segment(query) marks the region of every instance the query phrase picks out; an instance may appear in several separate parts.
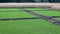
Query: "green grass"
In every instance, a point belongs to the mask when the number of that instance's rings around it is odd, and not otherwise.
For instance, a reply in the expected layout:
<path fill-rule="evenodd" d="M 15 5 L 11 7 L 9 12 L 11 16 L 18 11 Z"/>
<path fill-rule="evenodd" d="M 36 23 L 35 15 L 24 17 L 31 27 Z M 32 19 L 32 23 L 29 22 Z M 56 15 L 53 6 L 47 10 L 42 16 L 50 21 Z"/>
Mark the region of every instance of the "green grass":
<path fill-rule="evenodd" d="M 52 11 L 33 11 L 39 14 L 41 14 L 47 16 L 60 16 L 60 12 L 54 11 L 50 10 Z"/>
<path fill-rule="evenodd" d="M 60 18 L 55 18 L 55 19 L 60 21 Z"/>
<path fill-rule="evenodd" d="M 27 10 L 31 10 L 35 12 L 36 13 L 41 14 L 47 16 L 60 16 L 60 12 L 58 11 L 46 9 L 36 8 L 34 8 L 30 9 L 32 8 L 27 8 Z M 40 11 L 38 11 L 38 10 L 42 10 Z M 36 10 L 37 10 L 36 12 L 35 10 Z M 45 11 L 44 12 L 44 10 L 45 10 Z"/>
<path fill-rule="evenodd" d="M 60 34 L 60 26 L 53 24 L 50 22 L 46 21 L 42 19 L 31 19 L 33 20 L 29 19 L 31 20 L 12 20 L 4 21 L 0 21 L 0 34 Z M 2 10 L 2 11 L 6 10 L 5 11 L 9 10 L 7 11 L 11 10 L 12 11 L 16 10 L 14 11 L 19 11 L 21 12 L 0 12 L 0 16 L 0 18 L 23 18 L 28 17 L 26 18 L 32 17 L 36 17 L 30 14 L 19 10 L 18 8 L 10 8 L 4 9 L 6 8 L 0 8 L 0 11 Z M 53 10 L 49 11 L 35 11 L 36 13 L 41 14 L 47 16 L 60 16 L 60 12 L 52 11 Z M 33 9 L 35 8 L 29 8 L 31 10 L 32 9 L 36 10 L 35 9 L 39 9 L 39 8 L 37 8 Z M 42 9 L 40 9 L 40 10 L 44 10 Z M 59 18 L 58 20 L 60 20 Z"/>
<path fill-rule="evenodd" d="M 60 34 L 60 27 L 51 23 L 41 19 L 36 19 L 38 20 L 17 20 L 5 21 L 0 21 L 0 34 L 58 34 L 56 33 Z"/>
<path fill-rule="evenodd" d="M 34 16 L 25 12 L 0 12 L 0 18 L 25 18 L 34 17 Z"/>

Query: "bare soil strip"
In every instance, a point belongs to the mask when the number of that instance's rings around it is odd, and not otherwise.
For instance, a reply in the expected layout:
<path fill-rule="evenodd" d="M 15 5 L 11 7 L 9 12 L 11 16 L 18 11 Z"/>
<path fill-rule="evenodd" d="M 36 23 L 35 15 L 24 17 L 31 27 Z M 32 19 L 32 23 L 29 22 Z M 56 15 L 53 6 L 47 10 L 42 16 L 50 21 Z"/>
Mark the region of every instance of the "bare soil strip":
<path fill-rule="evenodd" d="M 60 18 L 60 16 L 48 16 L 46 17 L 55 18 Z"/>
<path fill-rule="evenodd" d="M 2 21 L 7 20 L 23 20 L 34 19 L 40 19 L 42 18 L 32 17 L 30 18 L 0 18 L 0 20 L 4 20 Z M 60 16 L 52 16 L 49 18 L 60 18 Z"/>
<path fill-rule="evenodd" d="M 7 20 L 23 20 L 34 19 L 39 19 L 41 18 L 33 17 L 31 18 L 1 18 L 0 20 L 4 20 L 2 21 Z"/>
<path fill-rule="evenodd" d="M 43 15 L 39 14 L 36 13 L 29 10 L 26 10 L 24 9 L 22 10 L 33 15 L 39 17 L 37 18 L 41 18 L 48 21 L 58 25 L 60 25 L 60 21 L 54 19 Z"/>

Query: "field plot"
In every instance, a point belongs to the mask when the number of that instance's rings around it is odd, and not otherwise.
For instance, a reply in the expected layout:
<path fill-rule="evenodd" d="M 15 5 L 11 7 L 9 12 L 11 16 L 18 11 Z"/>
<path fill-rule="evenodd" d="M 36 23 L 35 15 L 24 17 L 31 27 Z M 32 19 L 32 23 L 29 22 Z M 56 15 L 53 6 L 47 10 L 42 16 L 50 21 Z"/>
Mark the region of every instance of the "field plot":
<path fill-rule="evenodd" d="M 52 23 L 43 19 L 39 18 L 40 19 L 31 19 L 25 20 L 27 19 L 23 20 L 0 20 L 0 34 L 60 34 L 60 26 Z M 33 17 L 37 18 L 37 17 L 33 15 L 23 11 L 21 9 L 17 8 L 6 8 L 8 9 L 4 8 L 0 8 L 0 18 L 35 18 Z M 50 16 L 60 16 L 60 12 L 52 10 L 43 9 L 39 8 L 24 8 L 27 10 L 31 10 L 33 12 L 44 15 L 45 16 L 52 17 Z M 53 19 L 60 20 L 59 18 L 60 18 L 60 17 L 57 18 L 55 18 Z"/>

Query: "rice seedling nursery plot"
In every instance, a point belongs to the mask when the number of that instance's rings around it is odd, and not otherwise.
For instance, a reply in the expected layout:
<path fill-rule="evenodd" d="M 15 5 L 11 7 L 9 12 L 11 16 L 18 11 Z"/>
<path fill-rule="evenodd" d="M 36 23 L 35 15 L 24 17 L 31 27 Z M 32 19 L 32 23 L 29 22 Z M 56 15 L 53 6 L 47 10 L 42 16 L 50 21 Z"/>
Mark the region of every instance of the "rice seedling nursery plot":
<path fill-rule="evenodd" d="M 60 26 L 57 25 L 47 21 L 43 19 L 31 19 L 27 20 L 10 20 L 2 21 L 4 20 L 0 21 L 0 34 L 60 34 Z M 37 17 L 33 15 L 23 11 L 20 10 L 22 9 L 16 8 L 0 8 L 0 18 L 28 18 Z M 24 9 L 30 10 L 36 13 L 41 14 L 45 16 L 50 16 L 48 17 L 53 16 L 60 16 L 59 12 L 60 14 L 60 12 L 54 11 L 52 10 L 46 11 L 47 9 L 35 8 L 26 8 Z M 59 20 L 60 20 L 60 19 L 56 18 L 53 18 Z M 41 10 L 42 10 L 42 11 L 41 12 Z M 10 13 L 10 11 L 11 11 L 11 12 Z M 44 10 L 45 10 L 45 11 L 44 11 Z"/>

